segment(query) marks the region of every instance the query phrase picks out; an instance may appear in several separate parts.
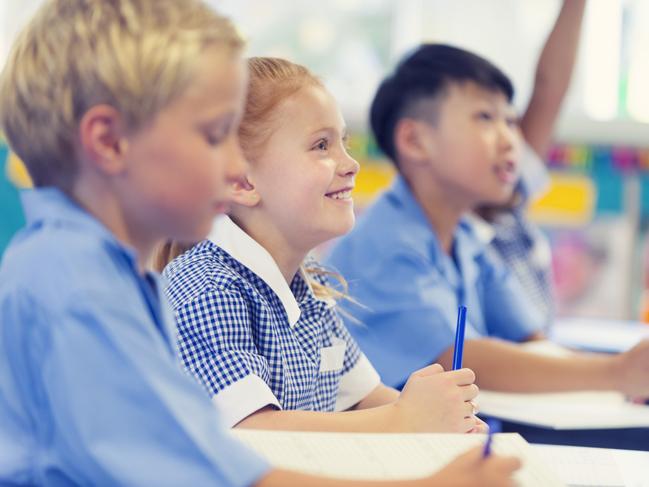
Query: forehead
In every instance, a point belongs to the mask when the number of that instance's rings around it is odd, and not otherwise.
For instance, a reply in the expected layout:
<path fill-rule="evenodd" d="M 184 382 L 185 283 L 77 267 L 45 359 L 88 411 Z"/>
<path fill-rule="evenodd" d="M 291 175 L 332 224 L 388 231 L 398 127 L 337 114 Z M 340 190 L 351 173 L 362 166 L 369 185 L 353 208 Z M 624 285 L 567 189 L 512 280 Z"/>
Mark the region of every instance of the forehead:
<path fill-rule="evenodd" d="M 301 88 L 295 93 L 279 104 L 278 108 L 277 115 L 281 120 L 281 126 L 291 128 L 300 127 L 301 131 L 311 132 L 319 130 L 325 127 L 340 128 L 345 124 L 338 106 L 334 98 L 324 87 L 317 85 L 309 85 Z"/>
<path fill-rule="evenodd" d="M 471 81 L 467 81 L 460 83 L 453 83 L 448 86 L 446 90 L 446 96 L 442 103 L 456 105 L 464 105 L 480 103 L 487 103 L 503 109 L 513 109 L 513 106 L 502 91 L 495 89 L 490 89 Z"/>
<path fill-rule="evenodd" d="M 247 82 L 247 68 L 239 53 L 224 47 L 213 47 L 205 50 L 196 61 L 196 65 L 190 74 L 191 78 L 186 88 L 177 99 L 172 102 L 169 108 L 182 109 L 186 111 L 204 113 L 232 103 L 238 102 L 245 94 Z"/>

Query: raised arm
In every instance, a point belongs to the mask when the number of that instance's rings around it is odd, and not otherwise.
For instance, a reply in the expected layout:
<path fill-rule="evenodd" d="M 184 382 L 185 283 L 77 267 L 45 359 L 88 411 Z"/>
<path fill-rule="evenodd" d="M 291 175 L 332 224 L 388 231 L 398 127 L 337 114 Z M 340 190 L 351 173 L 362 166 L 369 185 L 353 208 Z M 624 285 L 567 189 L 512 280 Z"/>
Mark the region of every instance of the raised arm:
<path fill-rule="evenodd" d="M 540 56 L 537 65 L 533 92 L 527 108 L 521 119 L 521 130 L 526 141 L 539 156 L 543 157 L 549 148 L 552 138 L 554 127 L 564 98 L 570 84 L 577 53 L 585 7 L 586 0 L 564 0 L 562 7 L 552 30 L 547 39 Z"/>

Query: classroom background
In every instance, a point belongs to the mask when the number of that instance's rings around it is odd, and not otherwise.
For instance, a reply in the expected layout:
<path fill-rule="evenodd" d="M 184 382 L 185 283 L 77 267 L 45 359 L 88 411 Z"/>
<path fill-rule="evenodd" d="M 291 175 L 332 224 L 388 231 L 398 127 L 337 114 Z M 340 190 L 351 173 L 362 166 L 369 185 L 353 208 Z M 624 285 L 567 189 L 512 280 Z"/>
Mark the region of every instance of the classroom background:
<path fill-rule="evenodd" d="M 649 24 L 649 0 L 592 0 L 588 5 L 575 74 L 561 114 L 554 145 L 547 157 L 553 180 L 548 192 L 531 207 L 531 217 L 548 233 L 553 249 L 553 267 L 559 315 L 628 319 L 649 321 L 649 89 L 649 63 L 645 55 L 649 50 Z M 249 54 L 279 56 L 307 65 L 322 78 L 340 102 L 351 133 L 351 150 L 362 165 L 354 194 L 359 212 L 389 184 L 394 172 L 390 164 L 382 157 L 368 133 L 367 120 L 368 105 L 380 80 L 400 56 L 421 42 L 445 42 L 472 50 L 498 64 L 513 80 L 517 90 L 514 105 L 523 111 L 531 93 L 537 56 L 561 4 L 558 0 L 333 0 L 326 2 L 311 0 L 210 0 L 215 7 L 232 18 L 249 38 Z M 18 188 L 29 186 L 29 177 L 19 161 L 0 140 L 0 256 L 11 237 L 24 223 L 18 199 Z M 42 0 L 23 0 L 0 3 L 0 64 L 3 64 L 14 35 Z"/>

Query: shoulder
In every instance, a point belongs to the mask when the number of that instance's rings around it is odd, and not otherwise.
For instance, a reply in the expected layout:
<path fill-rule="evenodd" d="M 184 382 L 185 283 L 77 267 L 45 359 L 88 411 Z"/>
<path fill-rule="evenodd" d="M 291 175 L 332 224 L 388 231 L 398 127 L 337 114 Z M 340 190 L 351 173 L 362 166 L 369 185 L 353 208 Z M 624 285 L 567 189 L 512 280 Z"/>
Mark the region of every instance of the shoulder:
<path fill-rule="evenodd" d="M 206 240 L 193 247 L 185 253 L 173 260 L 165 269 L 163 274 L 167 282 L 166 293 L 173 307 L 177 309 L 202 297 L 218 295 L 234 297 L 242 296 L 242 290 L 249 287 L 248 280 L 242 271 L 243 266 L 212 242 Z"/>
<path fill-rule="evenodd" d="M 110 293 L 115 289 L 120 289 L 124 279 L 129 279 L 131 274 L 128 270 L 128 259 L 115 244 L 95 234 L 77 231 L 73 228 L 63 226 L 45 229 L 29 229 L 7 250 L 0 268 L 1 281 L 10 287 L 27 289 L 41 301 L 55 302 L 61 303 L 72 297 L 90 292 L 101 292 Z"/>

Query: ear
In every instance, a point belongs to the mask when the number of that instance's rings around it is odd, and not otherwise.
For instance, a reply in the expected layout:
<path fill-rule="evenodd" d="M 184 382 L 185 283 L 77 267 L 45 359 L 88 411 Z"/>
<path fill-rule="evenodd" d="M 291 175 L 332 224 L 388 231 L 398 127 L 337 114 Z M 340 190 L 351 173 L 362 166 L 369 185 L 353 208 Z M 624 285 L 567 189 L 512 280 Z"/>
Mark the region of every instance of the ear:
<path fill-rule="evenodd" d="M 128 146 L 124 121 L 117 110 L 108 105 L 97 105 L 89 109 L 83 116 L 79 125 L 79 136 L 80 148 L 83 158 L 91 162 L 94 167 L 103 173 L 111 175 L 119 174 L 125 167 L 125 156 Z"/>
<path fill-rule="evenodd" d="M 436 144 L 434 135 L 435 129 L 433 126 L 426 122 L 410 118 L 402 118 L 396 124 L 394 133 L 395 149 L 400 159 L 411 161 L 419 164 L 426 163 L 436 156 Z"/>
<path fill-rule="evenodd" d="M 230 184 L 229 191 L 230 196 L 229 200 L 236 204 L 247 207 L 253 207 L 258 205 L 261 200 L 261 197 L 247 174 L 244 179 L 239 181 L 236 181 Z"/>

